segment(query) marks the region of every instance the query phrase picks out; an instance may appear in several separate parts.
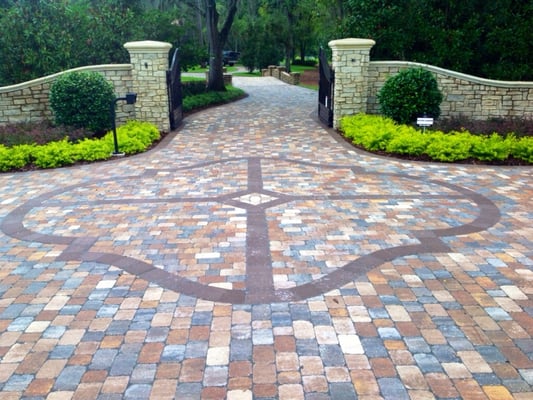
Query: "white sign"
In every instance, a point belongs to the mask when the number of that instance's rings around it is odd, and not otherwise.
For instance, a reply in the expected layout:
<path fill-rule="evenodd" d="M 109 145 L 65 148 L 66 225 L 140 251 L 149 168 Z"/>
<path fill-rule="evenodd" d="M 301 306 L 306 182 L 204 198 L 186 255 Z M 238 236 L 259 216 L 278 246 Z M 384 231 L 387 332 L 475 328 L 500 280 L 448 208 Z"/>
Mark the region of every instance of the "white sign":
<path fill-rule="evenodd" d="M 427 126 L 432 126 L 434 122 L 434 120 L 433 118 L 425 117 L 419 117 L 421 118 L 417 118 L 417 125 L 426 127 Z"/>

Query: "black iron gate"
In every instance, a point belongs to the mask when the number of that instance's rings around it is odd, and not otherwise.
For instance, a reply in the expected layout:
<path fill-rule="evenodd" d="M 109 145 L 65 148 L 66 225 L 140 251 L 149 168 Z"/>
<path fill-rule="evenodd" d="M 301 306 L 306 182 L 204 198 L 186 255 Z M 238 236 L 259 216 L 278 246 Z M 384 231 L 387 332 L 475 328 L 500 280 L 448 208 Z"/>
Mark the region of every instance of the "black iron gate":
<path fill-rule="evenodd" d="M 333 97 L 334 73 L 327 60 L 325 52 L 321 47 L 319 54 L 319 107 L 318 112 L 320 120 L 329 127 L 333 127 Z"/>
<path fill-rule="evenodd" d="M 175 49 L 172 58 L 170 68 L 167 72 L 167 85 L 169 104 L 169 112 L 170 126 L 171 130 L 176 129 L 183 119 L 182 98 L 181 75 L 179 57 L 179 49 Z"/>

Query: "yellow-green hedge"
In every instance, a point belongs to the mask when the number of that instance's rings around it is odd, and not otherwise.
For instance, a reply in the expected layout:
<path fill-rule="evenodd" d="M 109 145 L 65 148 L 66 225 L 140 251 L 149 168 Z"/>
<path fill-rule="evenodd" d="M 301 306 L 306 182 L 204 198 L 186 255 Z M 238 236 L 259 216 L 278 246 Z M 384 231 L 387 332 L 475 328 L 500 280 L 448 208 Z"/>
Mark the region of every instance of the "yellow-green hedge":
<path fill-rule="evenodd" d="M 108 132 L 102 139 L 84 139 L 76 143 L 72 143 L 66 138 L 43 145 L 27 144 L 8 147 L 0 144 L 0 171 L 4 172 L 32 167 L 43 168 L 53 168 L 70 165 L 80 161 L 91 161 L 104 160 L 110 158 L 114 150 L 113 132 Z M 130 121 L 117 129 L 117 135 L 120 153 L 133 154 L 144 151 L 160 138 L 160 133 L 157 127 L 151 123 L 136 121 Z"/>
<path fill-rule="evenodd" d="M 446 133 L 439 131 L 422 131 L 412 126 L 397 124 L 392 119 L 377 115 L 358 114 L 353 116 L 348 116 L 341 119 L 340 128 L 341 132 L 356 145 L 370 151 L 384 151 L 394 155 L 411 156 L 415 157 L 426 156 L 435 161 L 448 162 L 467 160 L 477 160 L 485 162 L 504 162 L 512 157 L 533 165 L 533 137 L 526 137 L 518 138 L 511 133 L 504 137 L 495 133 L 489 136 L 475 135 L 467 131 L 454 131 Z"/>

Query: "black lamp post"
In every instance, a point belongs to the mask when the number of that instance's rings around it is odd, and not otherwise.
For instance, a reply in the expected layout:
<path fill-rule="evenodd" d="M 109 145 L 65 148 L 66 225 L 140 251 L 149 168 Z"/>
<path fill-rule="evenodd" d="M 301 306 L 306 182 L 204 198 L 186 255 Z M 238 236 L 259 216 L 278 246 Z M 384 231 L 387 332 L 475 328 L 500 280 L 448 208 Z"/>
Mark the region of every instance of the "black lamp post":
<path fill-rule="evenodd" d="M 136 104 L 137 94 L 135 93 L 127 93 L 125 97 L 116 98 L 114 101 L 112 101 L 110 106 L 112 126 L 113 130 L 114 146 L 114 152 L 111 154 L 114 156 L 122 156 L 125 154 L 119 152 L 118 146 L 118 142 L 116 128 L 116 116 L 115 109 L 117 101 L 126 101 L 126 104 Z"/>

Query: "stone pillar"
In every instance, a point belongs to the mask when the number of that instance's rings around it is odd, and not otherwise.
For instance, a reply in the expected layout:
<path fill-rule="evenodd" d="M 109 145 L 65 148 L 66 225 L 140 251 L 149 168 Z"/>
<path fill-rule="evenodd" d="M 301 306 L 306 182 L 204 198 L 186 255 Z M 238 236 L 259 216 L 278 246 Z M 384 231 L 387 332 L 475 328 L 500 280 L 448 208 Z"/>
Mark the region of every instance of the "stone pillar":
<path fill-rule="evenodd" d="M 370 58 L 369 54 L 371 49 L 374 45 L 375 41 L 368 39 L 347 38 L 343 39 L 330 41 L 328 44 L 332 51 L 332 67 L 335 73 L 333 103 L 334 116 L 333 117 L 333 128 L 339 129 L 340 119 L 344 116 L 367 111 L 368 81 L 367 77 Z"/>
<path fill-rule="evenodd" d="M 142 121 L 151 122 L 158 126 L 160 131 L 170 131 L 169 112 L 168 96 L 166 78 L 166 72 L 169 68 L 168 53 L 172 46 L 170 43 L 151 41 L 139 41 L 137 42 L 128 42 L 123 46 L 129 51 L 132 68 L 132 75 L 133 79 L 132 90 L 137 93 L 137 101 L 135 105 L 135 112 L 136 118 Z"/>

